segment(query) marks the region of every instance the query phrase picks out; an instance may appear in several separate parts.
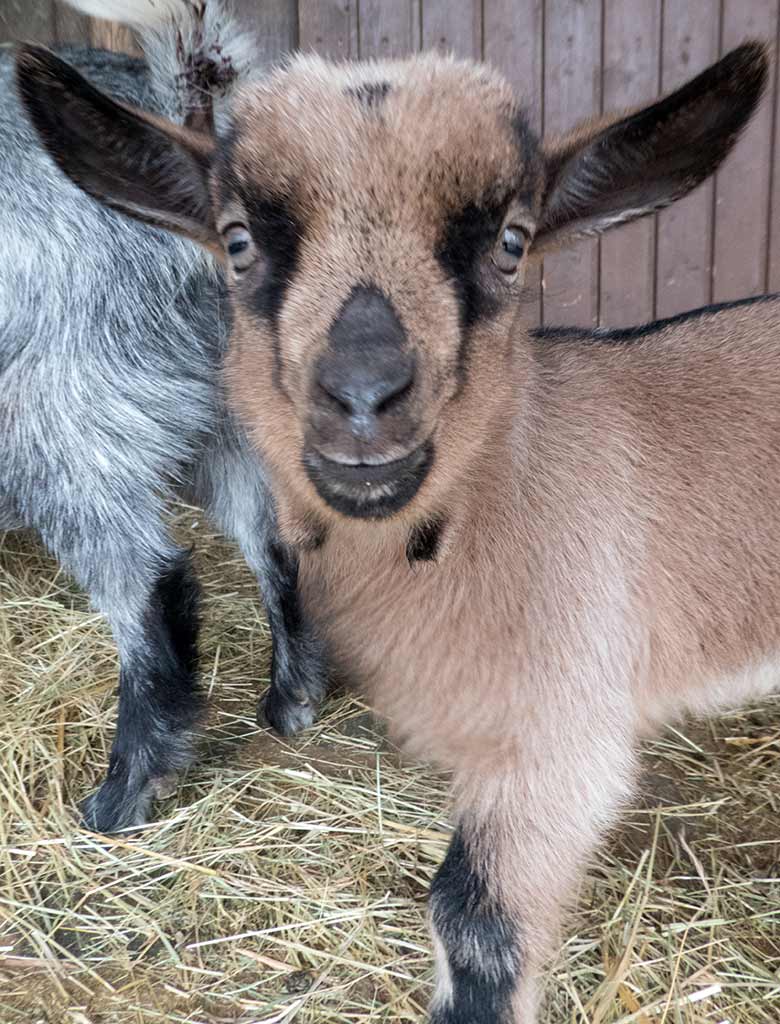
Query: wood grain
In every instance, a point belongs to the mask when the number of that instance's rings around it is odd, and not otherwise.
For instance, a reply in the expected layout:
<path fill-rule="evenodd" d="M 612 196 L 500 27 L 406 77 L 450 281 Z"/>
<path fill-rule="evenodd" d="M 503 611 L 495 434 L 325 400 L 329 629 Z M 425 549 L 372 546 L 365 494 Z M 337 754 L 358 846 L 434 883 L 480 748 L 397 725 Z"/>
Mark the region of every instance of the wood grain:
<path fill-rule="evenodd" d="M 582 120 L 599 114 L 601 107 L 601 59 L 602 7 L 598 0 L 573 3 L 568 0 L 547 0 L 545 8 L 544 61 L 544 118 L 545 136 L 566 131 Z M 578 325 L 589 326 L 598 323 L 599 301 L 599 242 L 585 239 L 568 250 L 545 259 L 543 283 L 543 320 L 545 324 Z"/>
<path fill-rule="evenodd" d="M 711 282 L 712 220 L 714 180 L 706 182 L 689 196 L 659 214 L 657 220 L 656 317 L 665 317 L 707 304 L 710 300 Z M 720 0 L 665 0 L 663 25 L 662 92 L 671 92 L 718 58 L 720 19 Z"/>
<path fill-rule="evenodd" d="M 763 293 L 766 286 L 766 268 L 769 239 L 768 223 L 773 125 L 773 98 L 770 90 L 762 102 L 758 112 L 718 174 L 715 185 L 715 224 L 713 280 L 713 301 L 724 301 Z M 722 49 L 725 53 L 748 37 L 770 39 L 776 38 L 778 7 L 776 0 L 724 0 Z"/>
<path fill-rule="evenodd" d="M 660 52 L 661 0 L 604 0 L 603 110 L 608 111 L 643 105 L 655 100 L 660 88 Z M 653 317 L 655 285 L 655 225 L 653 216 L 641 220 L 604 235 L 601 243 L 600 294 L 599 321 L 606 326 L 622 326 L 648 321 Z"/>
<path fill-rule="evenodd" d="M 358 57 L 358 23 L 357 0 L 299 0 L 298 9 L 299 43 L 302 50 L 314 50 L 323 55 L 339 60 Z"/>

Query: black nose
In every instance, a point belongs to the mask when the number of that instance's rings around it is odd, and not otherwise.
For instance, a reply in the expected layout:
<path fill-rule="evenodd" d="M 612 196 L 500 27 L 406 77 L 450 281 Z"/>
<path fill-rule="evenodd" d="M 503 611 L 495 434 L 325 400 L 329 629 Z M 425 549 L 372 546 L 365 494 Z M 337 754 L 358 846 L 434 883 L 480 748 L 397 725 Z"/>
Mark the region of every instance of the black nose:
<path fill-rule="evenodd" d="M 360 286 L 353 289 L 330 329 L 328 346 L 318 359 L 316 370 L 317 402 L 330 407 L 330 411 L 349 419 L 351 433 L 370 438 L 380 417 L 399 407 L 412 388 L 415 367 L 413 354 L 407 350 L 405 331 L 390 301 L 376 288 Z"/>

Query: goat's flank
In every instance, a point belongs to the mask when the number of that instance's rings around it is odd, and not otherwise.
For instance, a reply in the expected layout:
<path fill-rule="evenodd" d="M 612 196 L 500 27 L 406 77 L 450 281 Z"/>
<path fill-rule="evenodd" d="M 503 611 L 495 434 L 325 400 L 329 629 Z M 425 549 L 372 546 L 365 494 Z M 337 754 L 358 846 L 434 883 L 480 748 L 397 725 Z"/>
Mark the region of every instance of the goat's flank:
<path fill-rule="evenodd" d="M 623 332 L 527 331 L 518 302 L 528 261 L 556 246 L 650 213 L 687 194 L 724 160 L 759 101 L 767 76 L 766 52 L 753 42 L 737 49 L 670 96 L 641 111 L 609 117 L 546 145 L 538 143 L 508 85 L 488 68 L 431 55 L 378 64 L 337 65 L 300 56 L 267 80 L 237 91 L 227 130 L 206 139 L 103 107 L 73 73 L 45 51 L 26 47 L 19 55 L 20 88 L 44 141 L 65 171 L 95 197 L 129 213 L 224 248 L 233 321 L 228 358 L 230 399 L 270 466 L 284 537 L 300 551 L 303 595 L 339 666 L 363 688 L 408 750 L 452 769 L 458 823 L 454 840 L 431 891 L 431 918 L 439 967 L 431 1019 L 438 1024 L 536 1020 L 536 975 L 586 858 L 632 788 L 638 735 L 675 716 L 743 700 L 773 686 L 780 641 L 780 302 L 773 299 L 705 310 Z"/>

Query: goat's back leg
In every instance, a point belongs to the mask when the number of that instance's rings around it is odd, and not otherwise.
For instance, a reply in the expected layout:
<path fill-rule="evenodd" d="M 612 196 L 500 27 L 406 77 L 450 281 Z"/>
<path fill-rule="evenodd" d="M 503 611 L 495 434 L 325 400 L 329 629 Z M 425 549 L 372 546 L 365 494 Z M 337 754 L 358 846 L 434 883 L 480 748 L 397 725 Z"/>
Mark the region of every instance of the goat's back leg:
<path fill-rule="evenodd" d="M 319 705 L 327 689 L 327 663 L 324 648 L 301 606 L 298 593 L 298 558 L 296 552 L 282 541 L 278 533 L 273 499 L 260 462 L 236 428 L 226 423 L 223 433 L 205 454 L 196 471 L 192 497 L 214 517 L 219 529 L 237 542 L 257 580 L 271 632 L 272 644 L 271 685 L 262 706 L 258 708 L 258 718 L 263 714 L 270 725 L 282 735 L 293 735 L 310 726 L 316 719 Z"/>
<path fill-rule="evenodd" d="M 126 827 L 139 827 L 146 822 L 152 800 L 193 759 L 194 729 L 203 708 L 197 682 L 198 590 L 188 553 L 176 548 L 166 536 L 160 523 L 151 514 L 137 517 L 148 529 L 145 536 L 130 537 L 111 530 L 105 522 L 93 530 L 57 531 L 57 537 L 44 536 L 44 541 L 89 593 L 93 606 L 108 618 L 119 652 L 119 709 L 106 780 L 82 804 L 84 824 L 92 830 L 110 833 Z"/>

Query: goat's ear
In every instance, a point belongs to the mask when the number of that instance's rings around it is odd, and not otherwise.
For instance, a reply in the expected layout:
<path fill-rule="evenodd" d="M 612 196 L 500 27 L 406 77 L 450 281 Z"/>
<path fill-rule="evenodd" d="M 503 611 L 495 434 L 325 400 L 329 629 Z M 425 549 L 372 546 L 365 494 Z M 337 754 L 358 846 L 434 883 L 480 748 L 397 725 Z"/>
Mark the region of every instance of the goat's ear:
<path fill-rule="evenodd" d="M 757 107 L 768 77 L 768 51 L 762 43 L 750 42 L 739 47 L 672 94 L 641 111 L 577 130 L 546 149 L 546 186 L 534 248 L 540 254 L 576 237 L 599 233 L 662 208 L 685 195 L 715 171 L 732 148 Z"/>
<path fill-rule="evenodd" d="M 43 47 L 27 44 L 18 47 L 16 65 L 18 91 L 44 146 L 58 165 L 79 187 L 99 201 L 134 218 L 188 236 L 216 252 L 221 252 L 209 198 L 208 175 L 213 149 L 213 138 L 117 103 L 90 85 L 77 71 Z"/>

